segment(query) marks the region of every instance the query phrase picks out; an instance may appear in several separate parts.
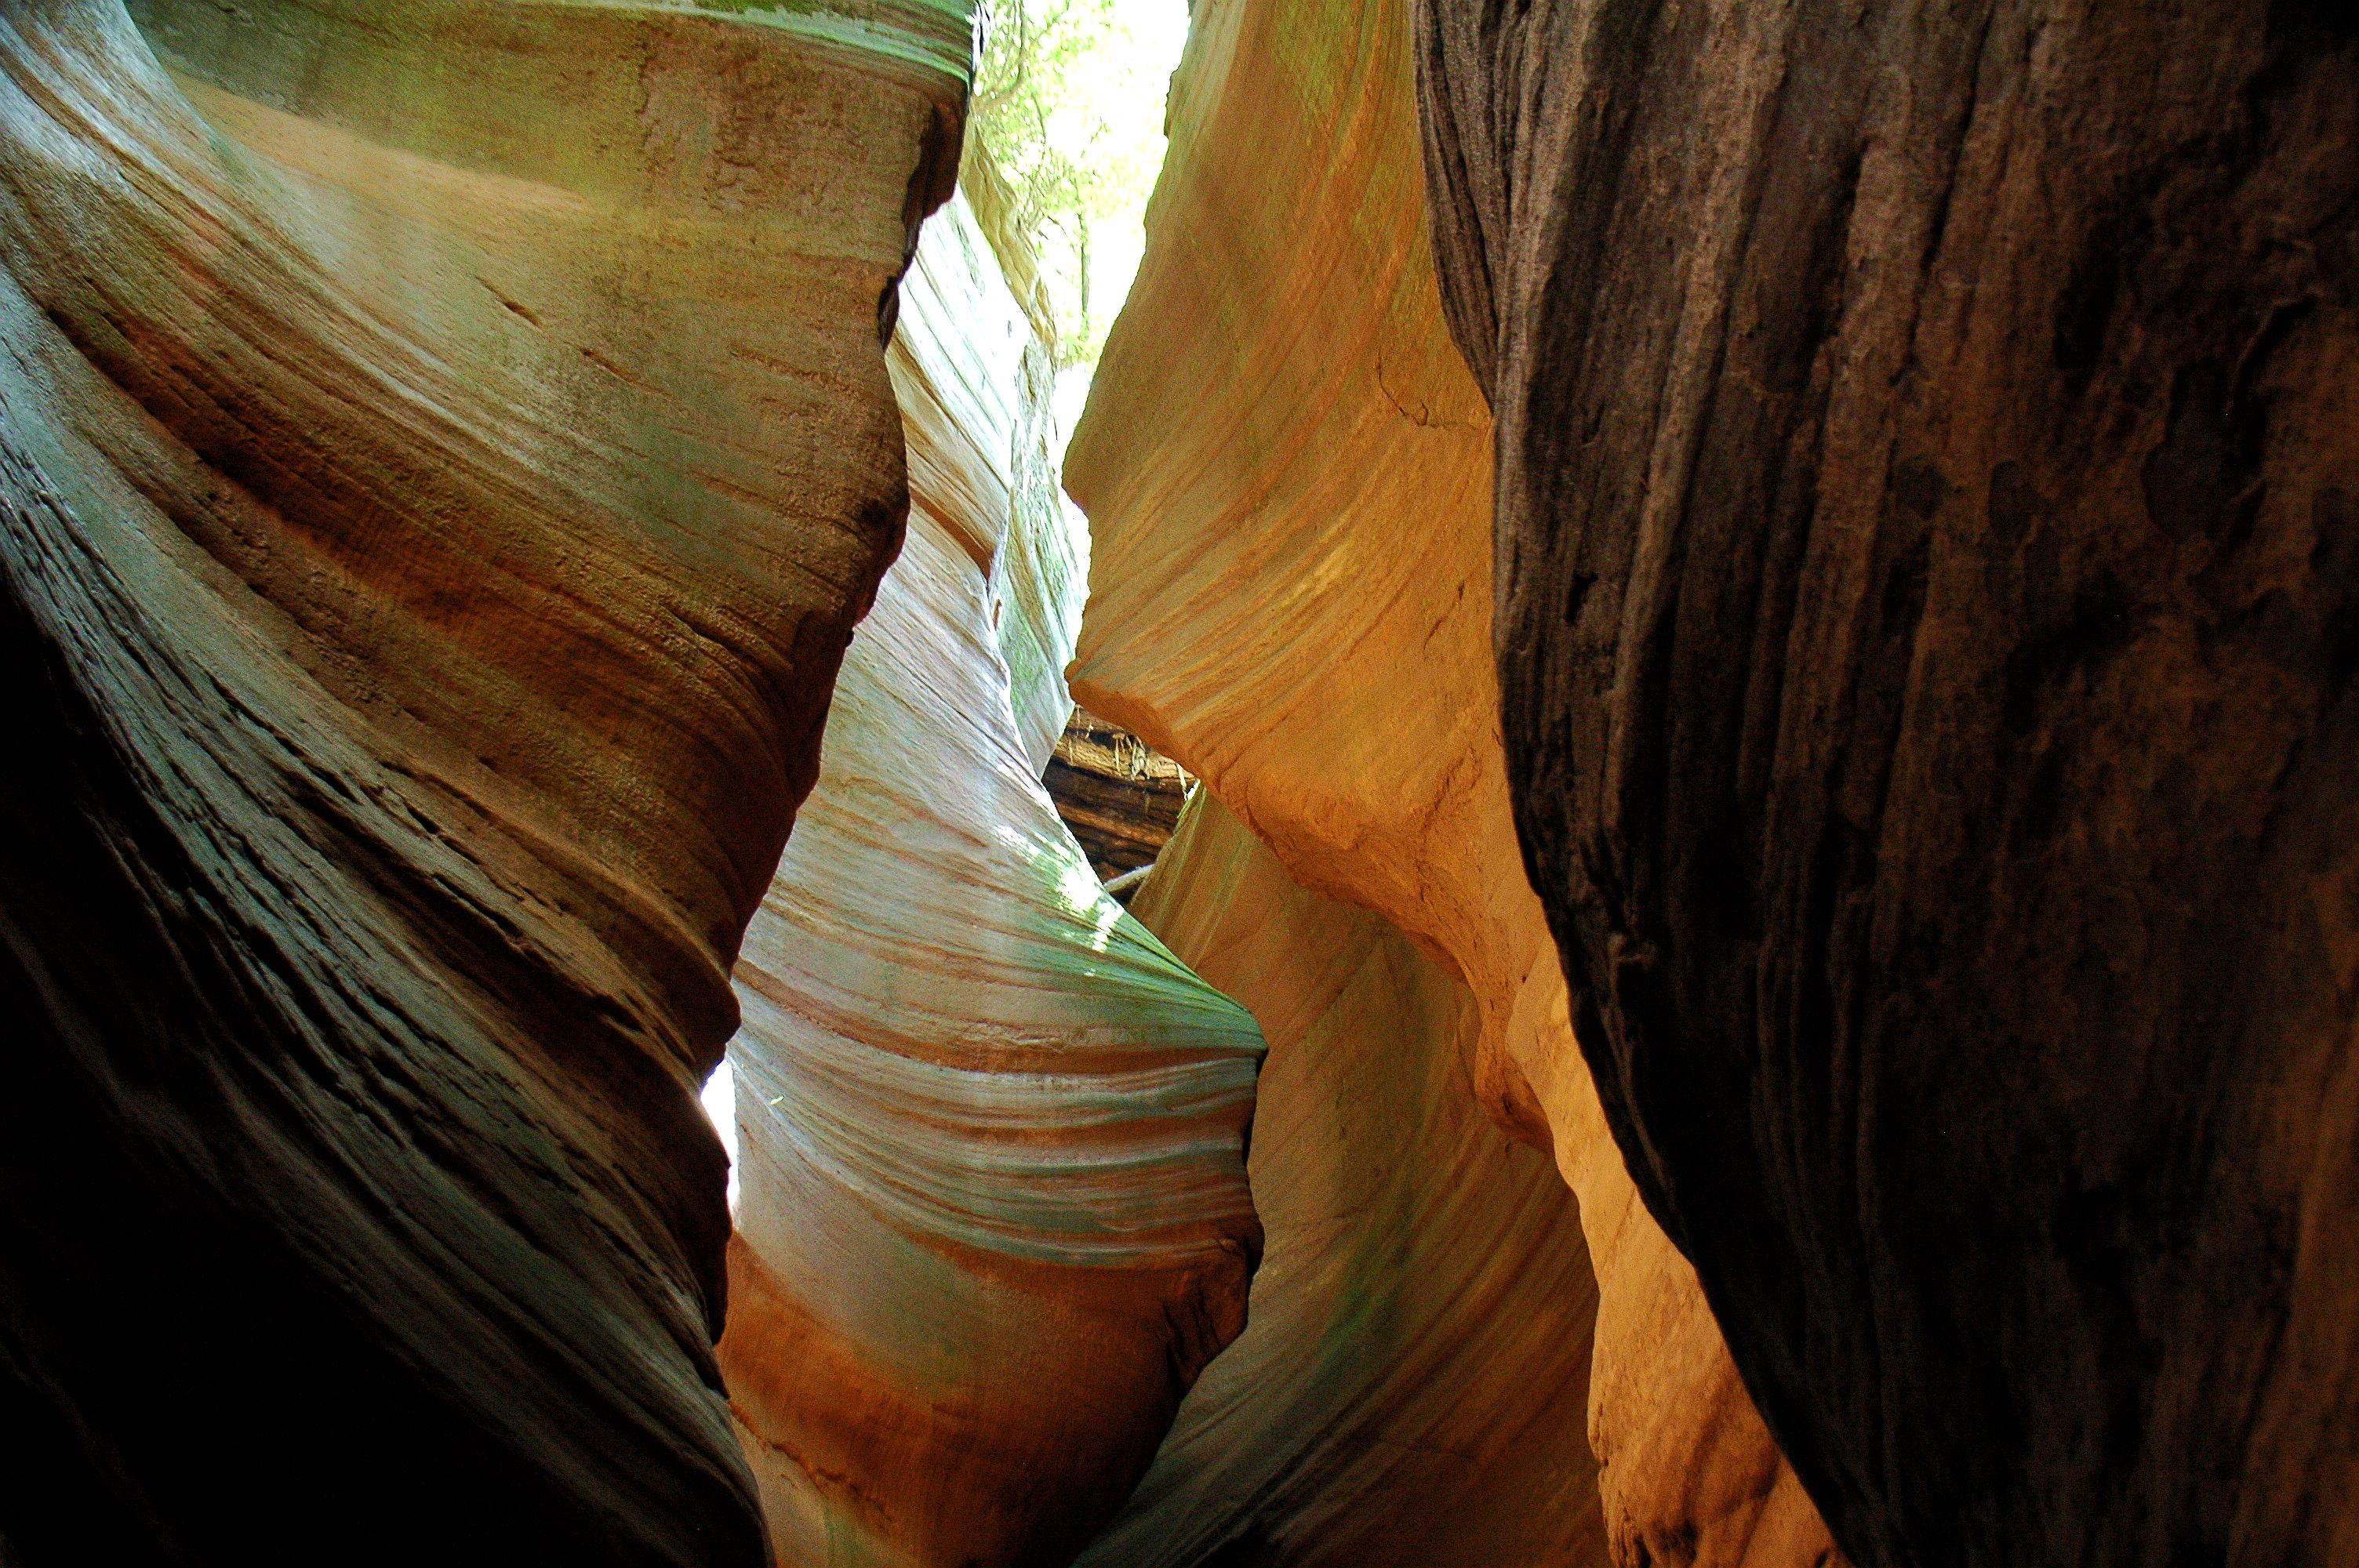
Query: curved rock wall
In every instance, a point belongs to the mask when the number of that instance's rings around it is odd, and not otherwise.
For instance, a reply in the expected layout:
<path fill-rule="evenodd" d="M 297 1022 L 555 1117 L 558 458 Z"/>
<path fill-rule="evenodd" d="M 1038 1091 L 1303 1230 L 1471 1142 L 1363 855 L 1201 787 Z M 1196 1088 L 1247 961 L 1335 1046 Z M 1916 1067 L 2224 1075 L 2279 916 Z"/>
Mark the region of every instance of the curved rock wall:
<path fill-rule="evenodd" d="M 1010 505 L 1027 487 L 998 466 L 1034 415 L 1012 395 L 1022 356 L 996 335 L 1027 329 L 962 198 L 927 224 L 893 351 L 908 426 L 914 503 L 907 542 L 845 657 L 827 729 L 822 768 L 736 969 L 745 1023 L 733 1044 L 742 1184 L 723 1363 L 783 1564 L 983 1568 L 1069 1561 L 1136 1484 L 1197 1371 L 1244 1326 L 1248 1279 L 1262 1245 L 1243 1163 L 1262 1039 L 1248 1014 L 1200 981 L 1110 898 L 1054 811 L 1018 729 L 1001 645 L 1024 607 L 994 598 L 1002 556 L 1029 531 L 1064 527 L 1056 511 Z M 987 367 L 953 396 L 949 367 L 964 360 Z M 1053 626 L 1033 625 L 1035 645 L 1054 645 Z"/>
<path fill-rule="evenodd" d="M 1490 1123 L 1470 1091 L 1463 1063 L 1480 1018 L 1470 993 L 1379 917 L 1303 891 L 1264 843 L 1202 790 L 1132 907 L 1199 974 L 1252 1009 L 1268 1038 L 1249 1168 L 1268 1241 L 1245 1334 L 1206 1370 L 1125 1512 L 1083 1559 L 1084 1568 L 1197 1564 L 1442 1568 L 1590 1568 L 1608 1560 L 1584 1411 L 1593 1286 L 1571 1193 L 1542 1153 L 1513 1143 Z"/>
<path fill-rule="evenodd" d="M 0 983 L 11 1024 L 0 1133 L 0 1523 L 10 1563 L 177 1562 L 375 1561 L 761 1562 L 761 1526 L 709 1348 L 723 1309 L 723 1161 L 694 1098 L 735 1019 L 726 972 L 806 786 L 841 647 L 901 528 L 902 449 L 876 329 L 919 214 L 948 193 L 969 32 L 959 9 L 879 6 L 850 30 L 664 5 L 260 0 L 234 8 L 146 1 L 59 0 L 0 13 L 0 629 L 9 653 L 0 800 Z"/>
<path fill-rule="evenodd" d="M 887 360 L 908 434 L 913 505 L 951 536 L 989 577 L 988 617 L 1006 671 L 1018 737 L 1033 775 L 1044 769 L 1073 709 L 1063 675 L 1079 631 L 1087 588 L 1087 525 L 1063 495 L 1057 479 L 1053 338 L 1031 247 L 1008 213 L 1012 199 L 984 146 L 971 138 L 963 150 L 957 198 L 929 222 L 899 292 L 913 324 L 895 335 Z"/>
<path fill-rule="evenodd" d="M 1579 1033 L 1646 1199 L 1696 1263 L 1751 1388 L 1847 1547 L 1874 1563 L 2326 1563 L 2359 1560 L 2359 37 L 2345 8 L 2301 5 L 2086 5 L 2000 0 L 1953 7 L 1618 4 L 1500 8 L 1428 0 L 1419 7 L 1437 244 L 1455 330 L 1498 413 L 1499 670 L 1520 838 L 1575 985 Z"/>
<path fill-rule="evenodd" d="M 1169 111 L 1171 146 L 1136 286 L 1110 338 L 1065 473 L 1093 525 L 1092 599 L 1071 679 L 1083 706 L 1127 726 L 1196 772 L 1308 889 L 1378 911 L 1468 986 L 1480 1021 L 1469 1054 L 1474 1089 L 1505 1124 L 1553 1150 L 1580 1200 L 1600 1283 L 1591 1410 L 1610 1536 L 1623 1562 L 1812 1563 L 1832 1546 L 1743 1393 L 1688 1266 L 1634 1202 L 1568 1028 L 1560 966 L 1514 838 L 1491 661 L 1490 419 L 1445 330 L 1428 254 L 1407 16 L 1361 1 L 1201 0 Z"/>

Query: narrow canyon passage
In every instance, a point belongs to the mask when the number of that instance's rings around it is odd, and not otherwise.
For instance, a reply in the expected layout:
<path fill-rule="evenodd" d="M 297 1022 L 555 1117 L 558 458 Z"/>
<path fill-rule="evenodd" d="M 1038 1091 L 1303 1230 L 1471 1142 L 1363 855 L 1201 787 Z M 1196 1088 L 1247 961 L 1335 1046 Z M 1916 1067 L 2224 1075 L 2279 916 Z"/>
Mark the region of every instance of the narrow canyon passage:
<path fill-rule="evenodd" d="M 0 1567 L 356 1562 L 1010 1568 L 2359 1568 L 2359 27 L 2304 0 L 1970 0 L 1955 5 L 1575 0 L 0 0 L 0 627 L 12 736 L 0 791 Z"/>
<path fill-rule="evenodd" d="M 1070 623 L 1058 614 L 1066 520 L 1051 489 L 1006 466 L 1047 467 L 1046 445 L 1023 434 L 1046 388 L 1035 335 L 963 192 L 929 222 L 903 291 L 891 362 L 908 438 L 912 501 L 908 535 L 846 655 L 827 726 L 821 773 L 734 971 L 745 1022 L 731 1046 L 742 1179 L 722 1360 L 781 1559 L 791 1562 L 1018 1563 L 1071 1558 L 1136 1484 L 1187 1384 L 1244 1324 L 1247 1281 L 1263 1244 L 1243 1164 L 1262 1040 L 1251 1015 L 1190 973 L 1104 892 L 1038 780 L 1070 705 L 1008 676 L 1029 649 L 1069 647 Z"/>

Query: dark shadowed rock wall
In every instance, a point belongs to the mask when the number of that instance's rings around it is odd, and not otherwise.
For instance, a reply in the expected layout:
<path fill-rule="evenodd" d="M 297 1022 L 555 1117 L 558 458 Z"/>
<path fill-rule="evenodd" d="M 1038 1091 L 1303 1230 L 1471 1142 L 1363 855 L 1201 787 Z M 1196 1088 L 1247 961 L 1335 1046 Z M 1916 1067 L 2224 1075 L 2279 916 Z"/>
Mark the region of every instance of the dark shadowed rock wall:
<path fill-rule="evenodd" d="M 261 0 L 242 7 L 59 0 L 0 8 L 0 1552 L 11 1563 L 363 1562 L 756 1563 L 764 1538 L 711 1351 L 723 1313 L 723 1158 L 694 1098 L 736 1018 L 726 973 L 804 790 L 842 643 L 900 534 L 907 489 L 878 330 L 919 215 L 948 193 L 969 38 L 963 14 L 883 6 L 838 38 L 673 5 Z"/>
<path fill-rule="evenodd" d="M 1593 5 L 1425 2 L 1419 12 L 1434 240 L 1452 326 L 1497 417 L 1498 665 L 1516 825 L 1574 991 L 1573 1022 L 1647 1204 L 1696 1264 L 1747 1384 L 1846 1549 L 1865 1564 L 2322 1564 L 2359 1560 L 2359 35 L 2346 8 L 2299 4 Z"/>

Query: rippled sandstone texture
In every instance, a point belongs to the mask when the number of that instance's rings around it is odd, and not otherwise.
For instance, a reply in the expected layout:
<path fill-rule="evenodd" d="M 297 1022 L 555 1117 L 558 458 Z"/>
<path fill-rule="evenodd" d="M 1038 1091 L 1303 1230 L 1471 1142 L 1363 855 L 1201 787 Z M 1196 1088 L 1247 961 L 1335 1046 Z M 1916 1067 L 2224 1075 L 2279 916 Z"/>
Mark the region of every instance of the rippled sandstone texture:
<path fill-rule="evenodd" d="M 1519 833 L 1574 984 L 1578 1032 L 1647 1202 L 1694 1260 L 1761 1407 L 1848 1549 L 1864 1564 L 2324 1564 L 2359 1561 L 2359 43 L 2348 8 L 2300 5 L 2082 5 L 2006 0 L 1945 8 L 1542 4 L 1516 11 L 1424 0 L 1420 33 L 1438 250 L 1454 330 L 1497 413 L 1498 660 Z"/>
<path fill-rule="evenodd" d="M 1196 1372 L 1243 1327 L 1248 1279 L 1262 1245 L 1243 1162 L 1262 1040 L 1250 1015 L 1199 980 L 1111 899 L 1051 806 L 1012 703 L 1007 646 L 1064 651 L 1053 620 L 1010 633 L 1030 613 L 998 589 L 1011 552 L 1054 558 L 1068 525 L 1045 486 L 1046 451 L 1011 443 L 1048 389 L 1012 374 L 1032 337 L 962 197 L 928 222 L 904 296 L 892 366 L 908 424 L 913 503 L 907 542 L 845 657 L 827 729 L 822 766 L 736 970 L 745 1023 L 733 1043 L 742 1183 L 723 1359 L 782 1563 L 796 1568 L 995 1568 L 1068 1562 L 1137 1483 Z"/>
<path fill-rule="evenodd" d="M 235 9 L 147 0 L 135 23 L 114 0 L 54 0 L 0 12 L 0 631 L 8 656 L 0 798 L 0 971 L 9 1049 L 0 1103 L 0 1530 L 10 1563 L 504 1561 L 710 1564 L 761 1562 L 761 1523 L 709 1348 L 723 1311 L 723 1160 L 694 1098 L 735 1020 L 725 974 L 805 788 L 841 647 L 901 528 L 904 458 L 876 331 L 918 215 L 947 193 L 969 36 L 962 12 L 876 7 L 860 29 L 758 23 L 672 5 L 255 0 Z"/>
<path fill-rule="evenodd" d="M 1595 1472 L 1586 1436 L 1587 1333 L 1595 1294 L 1572 1196 L 1544 1154 L 1506 1139 L 1472 1095 L 1463 1063 L 1480 1016 L 1470 993 L 1380 917 L 1303 891 L 1263 842 L 1202 791 L 1131 907 L 1193 969 L 1254 1011 L 1270 1047 L 1259 1083 L 1249 1173 L 1268 1239 L 1245 1334 L 1206 1369 L 1125 1514 L 1082 1559 L 1083 1568 L 1194 1564 L 1570 1568 L 1605 1561 Z"/>
<path fill-rule="evenodd" d="M 1428 253 L 1407 13 L 1361 0 L 1201 0 L 1169 113 L 1172 140 L 1138 281 L 1109 341 L 1065 474 L 1093 526 L 1093 597 L 1072 676 L 1078 698 L 1193 769 L 1307 889 L 1381 913 L 1471 991 L 1477 1019 L 1465 1052 L 1474 1090 L 1504 1122 L 1552 1151 L 1579 1199 L 1598 1281 L 1590 1412 L 1608 1540 L 1620 1563 L 1813 1564 L 1832 1544 L 1745 1397 L 1687 1265 L 1636 1202 L 1566 1024 L 1562 972 L 1513 834 L 1491 659 L 1490 417 L 1444 327 Z M 1472 1506 L 1490 1479 L 1456 1471 L 1393 1500 L 1400 1520 Z M 1583 1360 L 1591 1305 L 1586 1289 L 1565 1300 L 1556 1357 Z M 1530 1348 L 1519 1379 L 1566 1388 L 1568 1371 Z"/>

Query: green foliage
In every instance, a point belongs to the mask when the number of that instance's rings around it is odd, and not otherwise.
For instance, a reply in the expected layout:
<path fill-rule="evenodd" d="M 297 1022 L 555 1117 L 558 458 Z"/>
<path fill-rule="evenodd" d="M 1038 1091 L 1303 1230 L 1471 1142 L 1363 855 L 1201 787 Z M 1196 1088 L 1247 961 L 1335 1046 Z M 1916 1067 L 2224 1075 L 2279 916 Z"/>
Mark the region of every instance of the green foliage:
<path fill-rule="evenodd" d="M 970 113 L 973 129 L 988 147 L 1012 191 L 1014 221 L 1039 254 L 1062 365 L 1093 362 L 1143 248 L 1143 211 L 1163 157 L 1164 92 L 1188 25 L 1184 0 L 993 0 Z"/>

